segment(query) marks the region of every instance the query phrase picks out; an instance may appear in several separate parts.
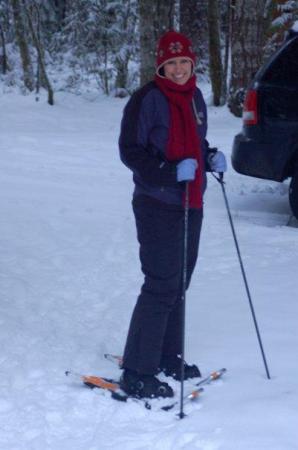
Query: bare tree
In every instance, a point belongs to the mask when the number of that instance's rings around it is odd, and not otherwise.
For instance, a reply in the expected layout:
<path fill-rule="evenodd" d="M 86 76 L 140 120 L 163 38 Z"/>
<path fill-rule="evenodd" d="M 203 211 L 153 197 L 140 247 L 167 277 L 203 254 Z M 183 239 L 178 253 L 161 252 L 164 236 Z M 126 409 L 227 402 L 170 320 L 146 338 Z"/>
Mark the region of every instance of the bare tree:
<path fill-rule="evenodd" d="M 61 30 L 63 26 L 66 15 L 67 4 L 67 0 L 51 0 L 51 1 L 53 4 L 55 11 L 57 19 L 58 29 Z"/>
<path fill-rule="evenodd" d="M 114 44 L 114 48 L 112 60 L 116 70 L 115 91 L 115 95 L 122 97 L 128 94 L 127 90 L 129 74 L 128 67 L 130 60 L 135 56 L 137 40 L 135 36 L 136 32 L 137 14 L 137 0 L 122 0 L 120 5 L 119 3 L 116 18 L 118 25 L 117 33 L 115 33 Z M 122 8 L 124 4 L 125 8 Z"/>
<path fill-rule="evenodd" d="M 8 63 L 7 59 L 6 46 L 5 35 L 3 27 L 0 21 L 0 30 L 1 46 L 2 52 L 0 55 L 1 72 L 4 74 L 6 74 L 8 69 Z"/>
<path fill-rule="evenodd" d="M 163 33 L 173 28 L 174 10 L 175 0 L 154 0 L 150 1 L 146 0 L 139 0 L 140 30 L 140 84 L 143 85 L 152 79 L 155 71 L 155 54 L 157 41 Z"/>
<path fill-rule="evenodd" d="M 33 2 L 30 7 L 27 5 L 26 0 L 22 0 L 22 6 L 26 16 L 34 45 L 36 49 L 38 57 L 38 70 L 37 83 L 39 87 L 40 77 L 43 84 L 48 92 L 48 103 L 53 106 L 54 102 L 54 95 L 53 90 L 46 71 L 46 67 L 45 63 L 44 52 L 40 39 L 40 31 L 39 33 L 40 22 L 39 7 L 37 3 Z M 36 27 L 34 26 L 33 17 L 35 11 L 36 23 Z"/>
<path fill-rule="evenodd" d="M 25 19 L 20 2 L 20 0 L 11 0 L 11 4 L 12 6 L 14 19 L 16 38 L 19 47 L 23 70 L 24 78 L 24 84 L 26 88 L 30 91 L 34 91 L 34 83 L 33 68 L 30 55 L 28 43 L 27 41 L 28 31 L 26 28 L 26 23 Z"/>
<path fill-rule="evenodd" d="M 265 39 L 265 30 L 266 32 L 264 12 L 268 0 L 232 0 L 231 41 L 231 75 L 228 104 L 232 113 L 239 117 L 241 116 L 245 91 L 253 76 L 260 66 L 262 62 Z"/>
<path fill-rule="evenodd" d="M 196 70 L 203 73 L 208 64 L 208 23 L 207 18 L 208 0 L 180 0 L 180 28 L 181 32 L 187 35 L 191 39 L 197 58 Z"/>
<path fill-rule="evenodd" d="M 213 95 L 213 105 L 218 106 L 222 103 L 223 83 L 223 69 L 221 57 L 220 32 L 219 19 L 218 0 L 208 0 L 208 18 L 209 40 L 209 66 Z"/>
<path fill-rule="evenodd" d="M 228 76 L 229 62 L 230 54 L 231 32 L 231 0 L 225 0 L 223 7 L 222 15 L 221 28 L 223 33 L 224 45 L 223 71 L 223 77 L 222 98 L 224 105 L 227 101 L 228 81 Z"/>
<path fill-rule="evenodd" d="M 2 0 L 0 0 L 0 60 L 1 72 L 5 75 L 9 69 L 8 57 L 7 52 L 7 39 L 9 34 L 8 31 L 11 27 L 10 20 L 10 5 Z"/>

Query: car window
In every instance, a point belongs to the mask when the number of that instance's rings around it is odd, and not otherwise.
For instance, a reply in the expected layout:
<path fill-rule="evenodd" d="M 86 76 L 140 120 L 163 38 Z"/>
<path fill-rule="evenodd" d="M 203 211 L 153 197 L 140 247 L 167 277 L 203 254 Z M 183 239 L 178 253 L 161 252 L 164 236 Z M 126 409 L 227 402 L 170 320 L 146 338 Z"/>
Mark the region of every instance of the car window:
<path fill-rule="evenodd" d="M 266 87 L 263 87 L 262 94 L 260 100 L 260 114 L 264 119 L 269 118 L 270 121 L 272 117 L 275 118 L 288 121 L 298 121 L 298 89 L 288 88 L 289 87 L 267 85 Z"/>
<path fill-rule="evenodd" d="M 298 86 L 298 38 L 296 38 L 281 52 L 268 68 L 263 77 L 263 81 L 279 85 L 285 85 L 291 87 Z"/>

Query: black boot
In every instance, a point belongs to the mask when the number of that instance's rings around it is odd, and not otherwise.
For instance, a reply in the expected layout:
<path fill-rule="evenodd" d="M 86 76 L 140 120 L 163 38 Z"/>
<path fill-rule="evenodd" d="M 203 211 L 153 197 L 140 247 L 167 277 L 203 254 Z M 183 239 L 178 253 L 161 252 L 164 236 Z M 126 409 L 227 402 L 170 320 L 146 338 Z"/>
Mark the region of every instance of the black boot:
<path fill-rule="evenodd" d="M 173 377 L 176 380 L 181 380 L 181 358 L 178 356 L 168 356 L 163 358 L 160 365 L 160 371 L 164 372 L 165 375 Z M 188 365 L 184 360 L 184 380 L 191 378 L 201 377 L 200 369 L 195 365 Z"/>
<path fill-rule="evenodd" d="M 123 391 L 127 394 L 134 397 L 139 398 L 173 397 L 174 393 L 171 387 L 166 383 L 161 381 L 156 377 L 152 375 L 143 375 L 136 372 L 128 369 L 124 369 L 123 373 L 120 380 L 120 386 Z"/>

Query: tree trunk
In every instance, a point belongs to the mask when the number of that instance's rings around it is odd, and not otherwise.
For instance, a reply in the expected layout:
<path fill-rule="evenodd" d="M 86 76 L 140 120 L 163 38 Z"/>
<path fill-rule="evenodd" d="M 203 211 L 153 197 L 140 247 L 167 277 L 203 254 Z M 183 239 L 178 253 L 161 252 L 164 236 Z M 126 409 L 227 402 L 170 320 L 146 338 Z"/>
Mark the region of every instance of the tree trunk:
<path fill-rule="evenodd" d="M 29 27 L 32 37 L 35 46 L 37 51 L 38 57 L 38 62 L 40 74 L 43 81 L 48 92 L 48 102 L 50 105 L 54 105 L 54 95 L 52 87 L 46 72 L 46 69 L 44 59 L 44 52 L 36 31 L 33 24 L 32 18 L 26 4 L 26 0 L 23 0 L 22 4 L 28 21 Z"/>
<path fill-rule="evenodd" d="M 105 44 L 104 45 L 104 59 L 103 57 L 104 62 L 104 66 L 103 79 L 104 91 L 106 95 L 109 95 L 110 91 L 109 85 L 108 66 L 108 50 L 107 39 L 104 39 Z"/>
<path fill-rule="evenodd" d="M 213 95 L 213 104 L 218 107 L 222 102 L 223 74 L 223 70 L 221 58 L 220 38 L 219 15 L 218 8 L 218 4 L 217 0 L 208 0 L 208 18 L 209 40 L 209 66 Z"/>
<path fill-rule="evenodd" d="M 19 47 L 23 70 L 25 87 L 30 91 L 34 91 L 34 82 L 33 69 L 27 41 L 26 37 L 27 33 L 25 27 L 24 18 L 22 14 L 21 6 L 19 0 L 11 0 L 13 12 L 15 26 L 15 30 L 17 41 Z"/>
<path fill-rule="evenodd" d="M 232 113 L 238 117 L 242 114 L 243 103 L 246 90 L 252 78 L 262 63 L 263 51 L 265 40 L 264 12 L 267 0 L 232 0 L 231 41 L 231 75 L 228 104 Z"/>
<path fill-rule="evenodd" d="M 197 58 L 196 68 L 198 72 L 204 72 L 204 70 L 208 64 L 208 27 L 207 14 L 208 0 L 180 0 L 180 31 L 191 39 Z"/>
<path fill-rule="evenodd" d="M 231 0 L 227 0 L 225 6 L 226 8 L 223 15 L 223 21 L 222 28 L 224 36 L 224 51 L 223 74 L 223 85 L 222 90 L 223 88 L 222 95 L 224 105 L 227 101 L 228 89 L 228 76 L 229 60 L 230 54 L 231 32 Z"/>
<path fill-rule="evenodd" d="M 154 77 L 155 69 L 155 60 L 156 58 L 155 53 L 158 40 L 163 33 L 173 28 L 174 10 L 174 0 L 154 0 L 150 1 L 146 0 L 139 0 L 140 30 L 140 85 L 142 86 L 152 79 Z"/>
<path fill-rule="evenodd" d="M 0 63 L 2 68 L 1 70 L 2 74 L 6 74 L 8 70 L 8 63 L 7 58 L 6 47 L 5 34 L 0 22 L 0 31 L 1 43 L 2 53 L 0 56 Z"/>
<path fill-rule="evenodd" d="M 129 62 L 132 56 L 135 45 L 135 42 L 133 37 L 136 23 L 137 19 L 134 1 L 129 0 L 124 2 L 126 7 L 122 14 L 122 24 L 121 33 L 124 39 L 122 41 L 122 46 L 124 43 L 124 48 L 121 52 L 119 51 L 115 59 L 116 77 L 115 85 L 116 91 L 116 96 L 124 97 L 128 94 L 127 87 L 128 80 L 129 74 L 128 68 Z M 130 37 L 127 40 L 127 36 L 132 36 Z"/>
<path fill-rule="evenodd" d="M 115 63 L 115 65 L 117 72 L 115 84 L 116 90 L 117 91 L 125 90 L 127 85 L 128 73 L 128 68 L 129 56 L 125 57 L 127 58 L 120 57 L 116 58 Z"/>
<path fill-rule="evenodd" d="M 66 0 L 54 0 L 55 9 L 56 13 L 58 28 L 60 30 L 62 29 L 64 22 L 64 21 L 66 14 Z"/>

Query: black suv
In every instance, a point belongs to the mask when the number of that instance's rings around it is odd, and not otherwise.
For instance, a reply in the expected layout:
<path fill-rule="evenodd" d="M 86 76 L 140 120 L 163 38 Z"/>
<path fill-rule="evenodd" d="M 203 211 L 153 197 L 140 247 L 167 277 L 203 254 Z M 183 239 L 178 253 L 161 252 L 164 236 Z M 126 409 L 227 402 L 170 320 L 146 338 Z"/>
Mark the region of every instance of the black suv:
<path fill-rule="evenodd" d="M 287 178 L 292 177 L 289 192 L 289 200 L 294 215 L 298 219 L 298 32 L 291 30 L 284 44 L 256 74 L 247 91 L 243 111 L 243 131 L 235 137 L 232 154 L 232 166 L 239 173 L 255 177 L 273 180 L 281 182 Z"/>

